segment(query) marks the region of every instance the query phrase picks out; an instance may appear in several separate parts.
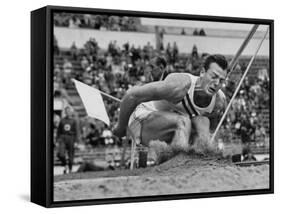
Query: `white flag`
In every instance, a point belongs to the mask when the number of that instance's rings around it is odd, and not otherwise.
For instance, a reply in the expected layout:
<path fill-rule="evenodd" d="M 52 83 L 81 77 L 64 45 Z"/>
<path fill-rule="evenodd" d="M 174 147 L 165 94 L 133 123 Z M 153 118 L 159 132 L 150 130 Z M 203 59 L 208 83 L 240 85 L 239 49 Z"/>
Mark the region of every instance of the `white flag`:
<path fill-rule="evenodd" d="M 108 115 L 101 95 L 99 91 L 100 90 L 98 90 L 83 83 L 74 79 L 73 80 L 74 82 L 78 92 L 81 98 L 85 108 L 88 115 L 89 116 L 100 120 L 107 124 L 109 126 L 110 123 Z"/>

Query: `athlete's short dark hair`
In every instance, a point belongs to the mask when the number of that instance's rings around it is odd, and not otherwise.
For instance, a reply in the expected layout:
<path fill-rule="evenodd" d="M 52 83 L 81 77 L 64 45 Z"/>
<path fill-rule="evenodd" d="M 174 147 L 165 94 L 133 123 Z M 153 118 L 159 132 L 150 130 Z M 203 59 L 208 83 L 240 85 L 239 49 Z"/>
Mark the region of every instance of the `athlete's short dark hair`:
<path fill-rule="evenodd" d="M 223 70 L 226 70 L 228 67 L 228 63 L 226 59 L 223 55 L 216 54 L 214 55 L 209 55 L 206 59 L 204 63 L 204 67 L 206 71 L 209 69 L 210 64 L 214 62 L 218 64 Z"/>

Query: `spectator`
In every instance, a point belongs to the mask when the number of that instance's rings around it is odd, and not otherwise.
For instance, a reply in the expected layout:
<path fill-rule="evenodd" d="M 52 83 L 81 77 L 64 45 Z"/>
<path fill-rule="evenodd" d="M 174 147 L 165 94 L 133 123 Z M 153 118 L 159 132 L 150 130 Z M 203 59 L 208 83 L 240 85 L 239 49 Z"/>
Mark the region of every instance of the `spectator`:
<path fill-rule="evenodd" d="M 55 64 L 54 71 L 54 76 L 60 76 L 61 75 L 61 71 L 60 66 L 59 64 Z"/>
<path fill-rule="evenodd" d="M 54 142 L 56 142 L 57 138 L 57 132 L 60 121 L 60 116 L 56 113 L 53 114 L 53 118 L 54 132 Z"/>
<path fill-rule="evenodd" d="M 242 153 L 243 161 L 257 161 L 256 157 L 253 155 L 249 146 L 245 146 L 247 147 L 244 147 Z"/>
<path fill-rule="evenodd" d="M 54 82 L 53 89 L 54 93 L 55 93 L 61 90 L 62 85 L 61 80 L 59 76 L 54 76 Z"/>
<path fill-rule="evenodd" d="M 98 130 L 97 129 L 94 124 L 90 124 L 90 131 L 88 135 L 86 137 L 86 143 L 91 145 L 92 147 L 96 147 L 101 145 L 100 138 L 100 134 Z"/>
<path fill-rule="evenodd" d="M 166 49 L 167 62 L 168 61 L 170 63 L 172 63 L 172 48 L 169 42 L 168 43 Z"/>
<path fill-rule="evenodd" d="M 198 36 L 199 34 L 198 30 L 196 28 L 193 32 L 193 36 Z"/>
<path fill-rule="evenodd" d="M 88 14 L 84 14 L 83 16 L 85 27 L 90 27 L 91 26 L 92 16 L 93 15 Z"/>
<path fill-rule="evenodd" d="M 77 60 L 78 52 L 78 50 L 76 46 L 75 42 L 73 42 L 71 48 L 70 47 L 70 52 L 72 59 Z"/>
<path fill-rule="evenodd" d="M 63 69 L 64 73 L 70 74 L 72 71 L 72 64 L 66 57 L 64 60 Z"/>
<path fill-rule="evenodd" d="M 130 47 L 129 42 L 126 42 L 123 46 L 125 53 L 128 54 L 129 50 Z"/>
<path fill-rule="evenodd" d="M 172 64 L 175 64 L 178 60 L 178 54 L 179 52 L 178 47 L 176 42 L 173 43 L 172 56 Z"/>
<path fill-rule="evenodd" d="M 181 35 L 186 35 L 185 29 L 183 28 L 182 27 Z"/>
<path fill-rule="evenodd" d="M 225 148 L 223 141 L 221 138 L 219 138 L 218 143 L 218 150 L 221 152 L 223 152 Z"/>
<path fill-rule="evenodd" d="M 66 57 L 64 60 L 63 69 L 63 73 L 65 85 L 66 89 L 67 88 L 70 86 L 71 82 L 70 78 L 71 79 L 72 68 L 72 64 Z"/>
<path fill-rule="evenodd" d="M 104 138 L 104 144 L 107 145 L 112 145 L 114 143 L 113 139 L 113 135 L 111 130 L 107 127 L 103 130 L 102 135 L 103 140 Z"/>
<path fill-rule="evenodd" d="M 199 59 L 199 57 L 198 50 L 196 45 L 193 45 L 191 56 L 191 58 L 195 60 Z"/>
<path fill-rule="evenodd" d="M 262 125 L 258 124 L 256 128 L 255 133 L 254 139 L 258 147 L 264 146 L 265 144 L 266 133 L 265 129 Z"/>
<path fill-rule="evenodd" d="M 85 172 L 89 172 L 102 171 L 113 170 L 115 169 L 114 166 L 111 165 L 107 163 L 105 164 L 98 163 L 93 161 L 89 162 L 90 161 L 85 161 L 81 163 L 77 171 L 79 173 Z"/>
<path fill-rule="evenodd" d="M 69 22 L 68 27 L 71 28 L 79 28 L 81 23 L 79 18 L 75 17 L 74 15 L 70 20 L 69 18 Z"/>
<path fill-rule="evenodd" d="M 240 119 L 241 122 L 237 122 L 236 125 L 237 132 L 236 132 L 241 138 L 241 142 L 244 144 L 246 144 L 250 142 L 251 141 L 251 137 L 254 132 L 254 128 L 250 123 L 248 119 L 247 121 L 247 116 L 244 114 L 242 114 L 242 117 Z"/>
<path fill-rule="evenodd" d="M 72 169 L 74 154 L 74 143 L 79 141 L 78 140 L 78 128 L 76 120 L 72 118 L 72 111 L 70 107 L 66 107 L 65 110 L 65 117 L 62 118 L 59 124 L 57 132 L 58 152 L 57 156 L 62 163 L 62 164 L 65 168 L 64 173 L 67 173 L 67 162 L 68 164 L 68 170 L 69 174 L 72 170 Z"/>
<path fill-rule="evenodd" d="M 89 66 L 89 62 L 86 56 L 83 56 L 81 60 L 81 63 L 80 63 L 83 70 L 86 71 L 86 70 Z"/>
<path fill-rule="evenodd" d="M 153 47 L 150 42 L 146 42 L 148 43 L 144 46 L 143 50 L 144 56 L 144 60 L 150 61 L 149 60 L 152 56 L 153 51 Z"/>
<path fill-rule="evenodd" d="M 199 35 L 202 36 L 206 36 L 206 34 L 203 28 L 201 28 L 199 32 Z"/>
<path fill-rule="evenodd" d="M 259 69 L 258 72 L 258 79 L 262 82 L 268 82 L 269 81 L 269 77 L 268 72 L 266 68 L 262 68 L 264 69 Z"/>

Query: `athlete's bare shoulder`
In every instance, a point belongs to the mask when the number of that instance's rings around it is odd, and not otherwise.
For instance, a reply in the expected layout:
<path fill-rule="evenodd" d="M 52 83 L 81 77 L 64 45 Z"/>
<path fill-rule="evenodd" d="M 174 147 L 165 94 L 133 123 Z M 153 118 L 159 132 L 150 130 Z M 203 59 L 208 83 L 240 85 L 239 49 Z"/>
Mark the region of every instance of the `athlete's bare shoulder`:
<path fill-rule="evenodd" d="M 173 94 L 172 98 L 173 99 L 168 101 L 171 101 L 176 102 L 184 98 L 184 97 L 188 91 L 191 85 L 191 78 L 189 74 L 185 73 L 172 73 L 168 75 L 164 81 L 164 84 L 171 89 L 170 93 Z"/>
<path fill-rule="evenodd" d="M 177 86 L 178 90 L 188 90 L 191 84 L 191 78 L 189 74 L 185 73 L 172 73 L 168 75 L 165 80 L 164 79 L 165 84 L 170 84 L 174 86 Z"/>

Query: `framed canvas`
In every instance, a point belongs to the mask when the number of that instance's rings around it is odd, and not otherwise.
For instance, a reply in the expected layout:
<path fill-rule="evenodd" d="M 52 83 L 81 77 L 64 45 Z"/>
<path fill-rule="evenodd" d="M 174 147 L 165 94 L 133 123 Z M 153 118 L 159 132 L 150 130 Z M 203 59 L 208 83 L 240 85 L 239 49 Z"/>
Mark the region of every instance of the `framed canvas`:
<path fill-rule="evenodd" d="M 273 40 L 274 30 L 273 20 L 147 12 L 48 6 L 31 12 L 31 192 L 31 201 L 46 207 L 134 202 L 273 193 L 273 73 Z"/>

